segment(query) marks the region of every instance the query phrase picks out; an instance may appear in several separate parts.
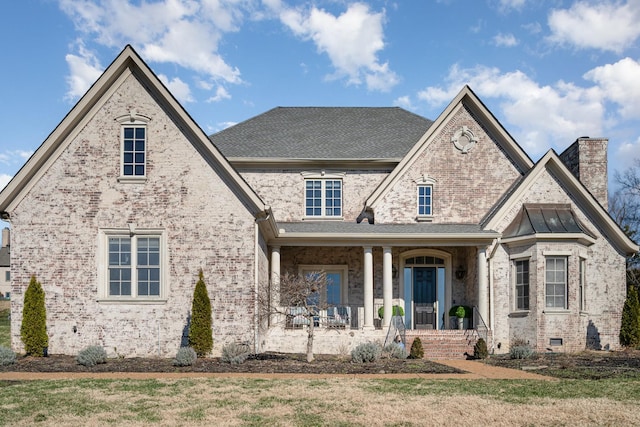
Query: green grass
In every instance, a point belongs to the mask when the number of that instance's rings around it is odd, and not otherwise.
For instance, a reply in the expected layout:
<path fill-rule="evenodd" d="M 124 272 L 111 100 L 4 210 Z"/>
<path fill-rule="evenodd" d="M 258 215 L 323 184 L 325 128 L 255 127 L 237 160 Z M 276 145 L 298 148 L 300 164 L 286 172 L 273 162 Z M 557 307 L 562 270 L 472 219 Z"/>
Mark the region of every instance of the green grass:
<path fill-rule="evenodd" d="M 10 310 L 8 302 L 2 301 L 0 304 L 0 346 L 10 347 L 10 340 L 11 342 L 10 333 L 10 322 L 9 318 Z"/>

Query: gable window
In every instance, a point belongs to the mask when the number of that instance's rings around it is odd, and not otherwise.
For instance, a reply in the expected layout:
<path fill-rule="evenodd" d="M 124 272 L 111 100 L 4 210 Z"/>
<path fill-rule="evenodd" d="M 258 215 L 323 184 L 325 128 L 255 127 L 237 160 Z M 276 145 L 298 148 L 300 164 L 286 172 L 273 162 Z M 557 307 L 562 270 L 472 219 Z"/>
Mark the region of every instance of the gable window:
<path fill-rule="evenodd" d="M 146 173 L 146 127 L 138 125 L 136 126 L 123 126 L 122 131 L 122 175 L 128 177 L 132 176 L 139 177 L 144 177 Z"/>
<path fill-rule="evenodd" d="M 515 269 L 515 305 L 517 310 L 529 310 L 529 282 L 530 278 L 529 273 L 529 259 L 525 260 L 516 260 L 514 265 Z"/>
<path fill-rule="evenodd" d="M 561 256 L 546 256 L 545 273 L 545 306 L 548 308 L 567 309 L 567 257 Z"/>
<path fill-rule="evenodd" d="M 433 186 L 429 184 L 422 184 L 417 186 L 418 194 L 418 216 L 432 216 L 432 196 Z"/>
<path fill-rule="evenodd" d="M 315 178 L 307 178 L 305 181 L 305 217 L 321 217 L 337 218 L 342 217 L 342 179 L 326 178 L 321 179 Z"/>
<path fill-rule="evenodd" d="M 104 233 L 105 270 L 100 293 L 102 299 L 123 300 L 158 300 L 163 297 L 165 293 L 163 287 L 165 269 L 163 265 L 164 251 L 164 239 L 162 233 L 155 231 L 136 231 L 135 234 L 127 232 L 108 231 Z"/>

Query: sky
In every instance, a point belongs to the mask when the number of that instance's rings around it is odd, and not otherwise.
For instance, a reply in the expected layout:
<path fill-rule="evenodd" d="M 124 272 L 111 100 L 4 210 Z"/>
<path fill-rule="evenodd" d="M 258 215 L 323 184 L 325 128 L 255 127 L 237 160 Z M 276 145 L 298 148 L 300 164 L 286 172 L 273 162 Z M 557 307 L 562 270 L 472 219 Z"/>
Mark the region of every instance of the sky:
<path fill-rule="evenodd" d="M 535 162 L 550 148 L 561 154 L 578 136 L 609 137 L 609 172 L 611 187 L 615 190 L 614 173 L 629 168 L 640 155 L 640 24 L 640 0 L 422 0 L 418 1 L 276 0 L 25 0 L 4 2 L 0 19 L 0 188 L 4 187 L 105 69 L 127 44 L 131 44 L 200 126 L 210 134 L 279 106 L 399 106 L 434 121 L 463 86 L 467 83 Z"/>

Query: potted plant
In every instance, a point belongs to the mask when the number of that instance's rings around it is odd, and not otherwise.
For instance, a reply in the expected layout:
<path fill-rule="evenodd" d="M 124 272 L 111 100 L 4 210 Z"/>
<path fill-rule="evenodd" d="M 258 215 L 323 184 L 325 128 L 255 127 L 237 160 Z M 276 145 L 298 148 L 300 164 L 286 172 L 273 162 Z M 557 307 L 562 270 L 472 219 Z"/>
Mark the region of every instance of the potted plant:
<path fill-rule="evenodd" d="M 404 316 L 404 311 L 402 307 L 398 305 L 394 305 L 392 309 L 392 316 Z M 378 315 L 380 319 L 383 319 L 384 312 L 384 308 L 382 305 L 378 310 Z"/>
<path fill-rule="evenodd" d="M 452 306 L 449 312 L 449 316 L 457 318 L 457 325 L 459 330 L 465 329 L 464 320 L 471 318 L 472 311 L 470 307 L 462 305 Z"/>

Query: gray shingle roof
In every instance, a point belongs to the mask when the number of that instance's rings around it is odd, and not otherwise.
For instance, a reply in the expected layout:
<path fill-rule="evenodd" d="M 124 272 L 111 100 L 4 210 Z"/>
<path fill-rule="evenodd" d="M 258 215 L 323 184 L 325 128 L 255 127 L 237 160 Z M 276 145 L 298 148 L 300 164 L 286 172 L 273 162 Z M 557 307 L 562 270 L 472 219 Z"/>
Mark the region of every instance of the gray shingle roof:
<path fill-rule="evenodd" d="M 440 234 L 444 235 L 451 234 L 480 234 L 493 235 L 497 232 L 489 230 L 483 230 L 479 225 L 473 224 L 443 224 L 423 223 L 401 224 L 374 224 L 350 222 L 332 221 L 324 221 L 308 222 L 279 222 L 278 227 L 288 233 L 308 233 L 365 234 Z"/>
<path fill-rule="evenodd" d="M 429 120 L 398 107 L 278 107 L 210 136 L 211 140 L 227 158 L 272 158 L 295 159 L 397 159 L 403 157 L 426 131 L 433 122 Z"/>

